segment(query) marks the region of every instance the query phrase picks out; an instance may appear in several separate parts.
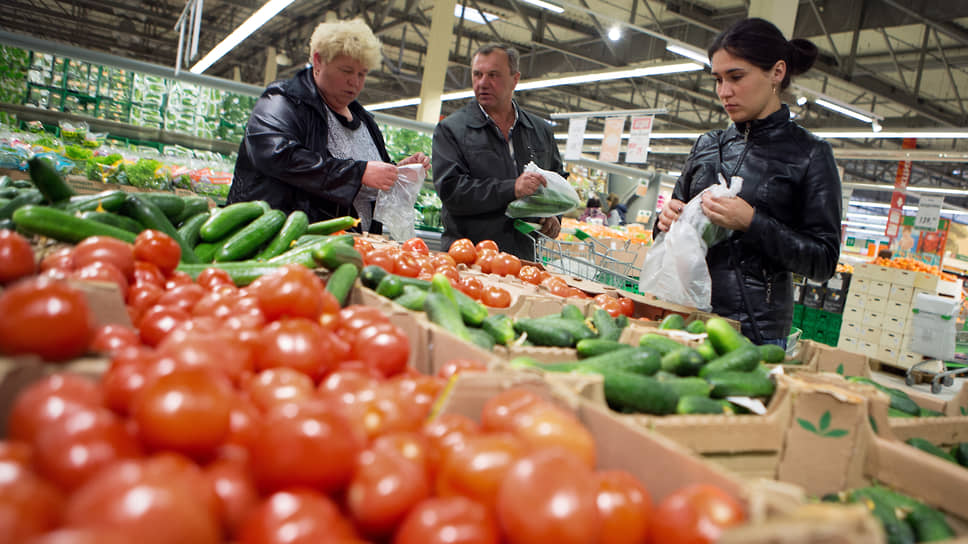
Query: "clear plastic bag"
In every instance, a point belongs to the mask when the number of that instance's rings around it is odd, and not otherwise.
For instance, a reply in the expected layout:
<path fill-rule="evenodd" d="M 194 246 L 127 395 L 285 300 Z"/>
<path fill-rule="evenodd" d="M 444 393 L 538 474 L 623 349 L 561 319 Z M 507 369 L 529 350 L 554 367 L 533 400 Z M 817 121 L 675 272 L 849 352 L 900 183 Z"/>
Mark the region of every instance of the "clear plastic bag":
<path fill-rule="evenodd" d="M 542 217 L 556 216 L 565 213 L 581 206 L 581 201 L 576 191 L 567 180 L 555 172 L 542 169 L 530 161 L 524 168 L 524 172 L 535 172 L 540 174 L 545 178 L 547 185 L 541 187 L 532 195 L 514 200 L 507 206 L 506 215 L 511 218 Z"/>
<path fill-rule="evenodd" d="M 390 190 L 380 191 L 375 204 L 373 219 L 383 224 L 384 233 L 394 240 L 403 241 L 416 237 L 415 224 L 415 201 L 426 176 L 426 172 L 422 164 L 409 164 L 398 167 L 398 176 L 397 181 Z"/>
<path fill-rule="evenodd" d="M 639 292 L 651 294 L 662 300 L 696 308 L 703 311 L 711 310 L 711 281 L 705 259 L 708 248 L 726 239 L 732 231 L 712 224 L 702 211 L 701 203 L 703 194 L 708 191 L 716 197 L 737 195 L 742 187 L 742 177 L 733 177 L 731 185 L 727 185 L 725 179 L 720 174 L 720 183 L 707 188 L 687 203 L 679 217 L 665 233 L 660 234 L 646 256 L 640 278 Z"/>

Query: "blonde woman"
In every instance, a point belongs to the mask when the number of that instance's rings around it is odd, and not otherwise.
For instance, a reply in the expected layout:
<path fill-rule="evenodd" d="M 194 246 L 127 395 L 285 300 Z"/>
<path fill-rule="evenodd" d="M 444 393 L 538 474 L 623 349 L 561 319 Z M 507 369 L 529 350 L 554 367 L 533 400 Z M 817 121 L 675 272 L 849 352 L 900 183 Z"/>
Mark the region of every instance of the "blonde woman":
<path fill-rule="evenodd" d="M 362 231 L 380 233 L 383 227 L 372 219 L 372 210 L 378 191 L 391 189 L 397 178 L 397 169 L 388 155 L 383 137 L 371 114 L 357 101 L 369 70 L 380 66 L 382 45 L 362 19 L 318 24 L 310 40 L 309 66 L 290 79 L 271 82 L 254 106 L 239 151 L 228 203 L 263 199 L 274 208 L 289 212 L 302 209 L 312 222 L 345 215 L 360 217 Z M 402 160 L 400 164 L 420 163 L 429 169 L 429 159 L 421 152 Z"/>

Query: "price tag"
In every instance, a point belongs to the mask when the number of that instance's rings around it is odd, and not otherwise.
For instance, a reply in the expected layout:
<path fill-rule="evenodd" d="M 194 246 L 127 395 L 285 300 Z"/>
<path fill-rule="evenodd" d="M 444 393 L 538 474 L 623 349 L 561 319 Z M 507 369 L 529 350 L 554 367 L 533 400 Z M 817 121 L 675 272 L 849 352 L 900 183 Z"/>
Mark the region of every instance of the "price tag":
<path fill-rule="evenodd" d="M 941 208 L 944 198 L 943 196 L 922 196 L 919 201 L 919 205 L 914 225 L 916 229 L 934 231 L 938 230 Z"/>

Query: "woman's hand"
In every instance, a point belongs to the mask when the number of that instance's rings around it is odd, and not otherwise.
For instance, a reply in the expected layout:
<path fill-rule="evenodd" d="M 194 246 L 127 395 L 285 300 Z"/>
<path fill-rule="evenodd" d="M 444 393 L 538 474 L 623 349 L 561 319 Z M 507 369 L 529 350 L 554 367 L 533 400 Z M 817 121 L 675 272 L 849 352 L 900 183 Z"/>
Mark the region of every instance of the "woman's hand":
<path fill-rule="evenodd" d="M 417 163 L 421 164 L 425 170 L 430 168 L 430 159 L 423 152 L 418 152 L 414 154 L 401 160 L 398 164 L 400 166 Z"/>
<path fill-rule="evenodd" d="M 361 181 L 363 185 L 386 191 L 393 186 L 397 179 L 397 169 L 396 165 L 379 161 L 368 161 Z"/>
<path fill-rule="evenodd" d="M 660 231 L 668 231 L 674 221 L 678 219 L 685 205 L 683 201 L 675 199 L 670 199 L 664 206 L 659 216 L 658 227 Z"/>
<path fill-rule="evenodd" d="M 755 210 L 750 204 L 740 197 L 715 197 L 706 192 L 702 197 L 702 210 L 713 224 L 726 228 L 738 231 L 747 231 L 752 222 Z"/>

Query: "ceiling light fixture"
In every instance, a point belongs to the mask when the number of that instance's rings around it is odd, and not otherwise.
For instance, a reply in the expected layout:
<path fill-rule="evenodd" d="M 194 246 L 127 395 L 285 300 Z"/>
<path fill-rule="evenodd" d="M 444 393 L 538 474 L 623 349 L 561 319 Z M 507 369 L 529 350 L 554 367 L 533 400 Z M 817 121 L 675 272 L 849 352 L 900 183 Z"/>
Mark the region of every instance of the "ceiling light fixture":
<path fill-rule="evenodd" d="M 190 69 L 190 73 L 201 74 L 264 24 L 288 6 L 295 0 L 270 0 L 255 12 L 194 65 Z"/>
<path fill-rule="evenodd" d="M 808 102 L 808 100 L 806 96 L 801 95 L 797 97 L 796 101 L 797 105 L 802 107 L 803 106 Z"/>
<path fill-rule="evenodd" d="M 815 98 L 814 102 L 823 107 L 841 114 L 861 121 L 867 123 L 872 123 L 874 119 L 873 117 L 866 115 L 849 108 L 821 98 Z"/>
<path fill-rule="evenodd" d="M 463 5 L 457 4 L 454 8 L 454 15 L 459 18 L 463 16 L 464 20 L 480 24 L 485 24 L 500 19 L 500 16 L 472 8 L 467 8 Z"/>
<path fill-rule="evenodd" d="M 522 0 L 523 2 L 557 13 L 562 13 L 565 11 L 563 7 L 540 0 Z"/>
<path fill-rule="evenodd" d="M 873 132 L 877 133 L 881 132 L 883 127 L 881 125 L 878 121 L 878 120 L 874 119 L 871 124 L 871 128 Z"/>
<path fill-rule="evenodd" d="M 622 34 L 621 28 L 617 25 L 610 28 L 608 32 L 608 38 L 612 41 L 617 41 L 621 38 Z"/>
<path fill-rule="evenodd" d="M 701 63 L 705 65 L 711 65 L 707 54 L 703 51 L 683 43 L 679 42 L 667 41 L 666 50 L 671 52 Z"/>
<path fill-rule="evenodd" d="M 665 63 L 630 69 L 588 73 L 545 79 L 521 81 L 515 89 L 520 91 L 593 82 L 671 74 L 701 70 L 703 65 L 691 62 L 685 63 Z M 367 109 L 373 111 L 419 104 L 420 98 L 410 98 L 370 105 Z M 467 98 L 475 96 L 472 89 L 441 94 L 441 101 L 446 101 Z M 695 133 L 691 138 L 698 138 L 699 133 Z"/>

